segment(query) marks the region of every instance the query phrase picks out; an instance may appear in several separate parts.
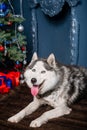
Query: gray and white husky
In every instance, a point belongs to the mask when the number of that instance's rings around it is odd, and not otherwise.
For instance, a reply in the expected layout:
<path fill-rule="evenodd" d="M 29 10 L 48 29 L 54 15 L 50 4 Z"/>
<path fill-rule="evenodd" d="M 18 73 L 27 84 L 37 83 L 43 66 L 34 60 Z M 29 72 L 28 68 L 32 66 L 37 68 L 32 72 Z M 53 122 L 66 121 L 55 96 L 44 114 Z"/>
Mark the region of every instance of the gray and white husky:
<path fill-rule="evenodd" d="M 43 124 L 47 122 L 49 120 L 55 118 L 57 118 L 64 115 L 70 114 L 71 111 L 70 104 L 74 102 L 80 96 L 84 93 L 87 86 L 87 69 L 81 67 L 69 66 L 64 65 L 59 63 L 55 60 L 55 58 L 54 54 L 50 54 L 48 58 L 46 59 L 39 59 L 36 53 L 34 53 L 30 64 L 27 67 L 24 73 L 24 79 L 27 84 L 31 90 L 31 92 L 34 98 L 32 102 L 26 107 L 18 113 L 15 115 L 9 118 L 8 121 L 17 123 L 18 122 L 26 116 L 32 113 L 37 109 L 43 104 L 47 104 L 53 107 L 53 109 L 46 112 L 41 115 L 41 116 L 34 120 L 30 123 L 30 127 L 39 127 Z"/>

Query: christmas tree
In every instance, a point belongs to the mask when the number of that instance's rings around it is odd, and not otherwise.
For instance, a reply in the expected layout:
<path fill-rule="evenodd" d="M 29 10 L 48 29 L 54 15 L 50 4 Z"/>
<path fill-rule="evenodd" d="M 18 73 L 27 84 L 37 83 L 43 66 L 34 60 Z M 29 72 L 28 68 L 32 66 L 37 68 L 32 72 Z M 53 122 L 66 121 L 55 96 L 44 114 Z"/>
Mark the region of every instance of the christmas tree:
<path fill-rule="evenodd" d="M 12 0 L 0 0 L 0 62 L 3 63 L 8 59 L 12 62 L 16 63 L 16 67 L 20 66 L 20 63 L 25 64 L 26 60 L 26 38 L 24 34 L 23 35 L 24 28 L 22 24 L 22 22 L 26 19 L 24 19 L 22 14 L 19 15 L 15 14 L 15 12 L 12 4 Z"/>

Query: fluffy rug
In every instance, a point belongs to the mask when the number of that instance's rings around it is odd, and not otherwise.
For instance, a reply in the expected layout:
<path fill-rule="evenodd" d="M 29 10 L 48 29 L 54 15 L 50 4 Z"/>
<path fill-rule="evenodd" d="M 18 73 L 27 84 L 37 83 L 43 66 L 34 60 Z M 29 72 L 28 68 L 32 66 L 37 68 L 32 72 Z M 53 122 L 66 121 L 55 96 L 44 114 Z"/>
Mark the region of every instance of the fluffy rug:
<path fill-rule="evenodd" d="M 29 88 L 25 87 L 27 86 L 25 85 L 18 87 L 13 90 L 8 94 L 3 94 L 5 95 L 0 94 L 0 130 L 33 130 L 34 128 L 30 128 L 29 125 L 31 121 L 35 119 L 39 116 L 44 112 L 50 110 L 48 109 L 52 109 L 49 106 L 45 105 L 39 108 L 37 111 L 30 115 L 26 117 L 21 121 L 18 123 L 17 124 L 8 122 L 7 119 L 11 116 L 12 116 L 18 112 L 22 109 L 32 101 L 32 97 L 30 93 Z M 58 118 L 53 119 L 48 122 L 48 123 L 43 125 L 39 128 L 35 128 L 35 129 L 36 130 L 86 130 L 87 128 L 87 99 L 83 99 L 77 103 L 73 105 L 72 106 L 73 110 L 70 115 L 65 116 Z"/>

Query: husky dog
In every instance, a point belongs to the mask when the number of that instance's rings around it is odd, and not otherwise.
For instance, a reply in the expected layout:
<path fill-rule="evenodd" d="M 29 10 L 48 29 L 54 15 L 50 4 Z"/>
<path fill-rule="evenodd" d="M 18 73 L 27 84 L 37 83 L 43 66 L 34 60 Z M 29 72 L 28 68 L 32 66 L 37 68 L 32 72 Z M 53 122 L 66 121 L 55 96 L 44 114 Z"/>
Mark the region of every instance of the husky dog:
<path fill-rule="evenodd" d="M 47 104 L 53 107 L 53 109 L 46 112 L 41 115 L 41 116 L 34 120 L 30 123 L 30 127 L 39 127 L 43 124 L 47 122 L 48 120 L 59 117 L 65 115 L 70 114 L 71 111 L 70 104 L 74 102 L 78 97 L 84 93 L 87 86 L 87 69 L 81 67 L 71 66 L 67 66 L 56 62 L 54 54 L 50 54 L 48 58 L 46 59 L 39 59 L 36 53 L 34 53 L 30 64 L 27 67 L 24 73 L 24 75 L 25 81 L 31 90 L 31 94 L 32 94 L 34 98 L 32 102 L 26 107 L 18 113 L 15 115 L 9 118 L 8 121 L 17 123 L 18 122 L 26 116 L 32 113 L 37 109 L 43 104 Z"/>

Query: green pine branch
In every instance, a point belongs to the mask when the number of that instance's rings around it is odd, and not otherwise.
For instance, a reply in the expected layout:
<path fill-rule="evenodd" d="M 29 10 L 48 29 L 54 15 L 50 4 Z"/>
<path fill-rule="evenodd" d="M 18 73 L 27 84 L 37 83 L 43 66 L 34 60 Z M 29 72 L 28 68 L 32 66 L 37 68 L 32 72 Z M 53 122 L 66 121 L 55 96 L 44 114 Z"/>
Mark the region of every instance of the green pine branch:
<path fill-rule="evenodd" d="M 4 31 L 1 32 L 0 30 L 0 42 L 1 44 L 8 39 L 11 35 L 10 33 L 7 33 Z"/>
<path fill-rule="evenodd" d="M 25 19 L 24 18 L 20 16 L 14 15 L 13 14 L 9 12 L 9 13 L 10 14 L 5 17 L 0 17 L 0 23 L 2 23 L 4 25 L 8 25 L 10 23 L 8 22 L 17 23 L 22 23 Z"/>
<path fill-rule="evenodd" d="M 8 10 L 9 10 L 7 15 L 3 17 L 0 17 L 0 24 L 2 24 L 2 27 L 0 29 L 0 45 L 1 43 L 4 47 L 4 43 L 6 44 L 7 50 L 7 54 L 8 55 L 4 56 L 4 52 L 5 50 L 2 52 L 0 52 L 0 58 L 1 62 L 4 57 L 5 60 L 6 56 L 10 58 L 9 59 L 13 60 L 14 61 L 18 61 L 22 62 L 24 59 L 25 57 L 26 59 L 26 50 L 24 50 L 25 52 L 24 54 L 22 49 L 21 51 L 21 48 L 22 46 L 27 44 L 26 40 L 26 36 L 22 33 L 17 30 L 18 29 L 14 27 L 17 27 L 18 24 L 22 23 L 25 19 L 19 15 L 16 15 L 12 14 L 10 7 Z M 0 3 L 7 2 L 5 3 L 9 4 L 8 1 L 9 0 L 0 0 Z M 8 43 L 10 44 L 7 44 Z"/>
<path fill-rule="evenodd" d="M 25 57 L 25 56 L 21 50 L 19 49 L 17 48 L 19 47 L 13 46 L 10 48 L 8 48 L 8 58 L 9 56 L 11 60 L 18 61 L 22 62 Z"/>
<path fill-rule="evenodd" d="M 20 33 L 18 33 L 17 37 L 17 41 L 22 47 L 22 45 L 26 45 L 27 44 L 26 40 L 25 42 L 26 36 Z"/>
<path fill-rule="evenodd" d="M 0 2 L 8 2 L 8 0 L 0 0 Z"/>
<path fill-rule="evenodd" d="M 3 54 L 1 52 L 0 55 L 0 61 L 2 61 Z"/>

